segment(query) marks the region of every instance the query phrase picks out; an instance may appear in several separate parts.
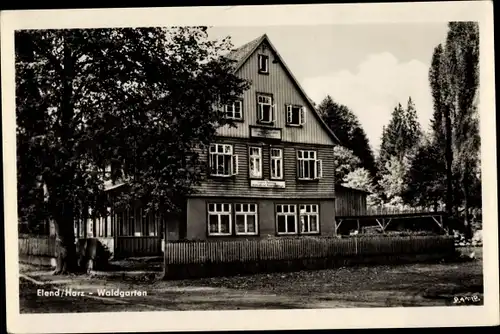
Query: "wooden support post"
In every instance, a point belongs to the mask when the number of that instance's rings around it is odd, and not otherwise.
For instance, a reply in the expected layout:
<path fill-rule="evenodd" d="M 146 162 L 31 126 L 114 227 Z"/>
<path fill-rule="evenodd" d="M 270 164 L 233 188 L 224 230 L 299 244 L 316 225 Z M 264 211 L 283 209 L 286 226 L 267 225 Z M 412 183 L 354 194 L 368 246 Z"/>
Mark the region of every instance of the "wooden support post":
<path fill-rule="evenodd" d="M 389 218 L 389 219 L 385 225 L 384 230 L 386 229 L 392 220 L 392 218 Z"/>
<path fill-rule="evenodd" d="M 116 210 L 115 203 L 116 199 L 114 195 L 111 198 L 111 223 L 112 227 L 111 228 L 111 232 L 113 239 L 113 258 L 117 258 L 118 254 L 117 255 L 118 239 L 118 226 L 116 214 Z"/>
<path fill-rule="evenodd" d="M 433 216 L 431 216 L 431 217 L 442 230 L 444 231 L 444 229 L 441 222 Z M 441 219 L 439 220 L 443 219 L 441 218 L 443 217 L 439 216 Z"/>
<path fill-rule="evenodd" d="M 108 237 L 108 217 L 110 220 L 110 211 L 108 211 L 108 207 L 106 205 L 106 215 L 104 217 L 104 237 Z"/>
<path fill-rule="evenodd" d="M 378 218 L 375 218 L 376 221 L 381 228 L 383 233 L 385 232 L 384 221 L 384 219 L 382 219 L 382 223 L 380 222 Z"/>
<path fill-rule="evenodd" d="M 360 228 L 360 222 L 358 218 L 357 221 L 357 230 L 359 234 Z"/>

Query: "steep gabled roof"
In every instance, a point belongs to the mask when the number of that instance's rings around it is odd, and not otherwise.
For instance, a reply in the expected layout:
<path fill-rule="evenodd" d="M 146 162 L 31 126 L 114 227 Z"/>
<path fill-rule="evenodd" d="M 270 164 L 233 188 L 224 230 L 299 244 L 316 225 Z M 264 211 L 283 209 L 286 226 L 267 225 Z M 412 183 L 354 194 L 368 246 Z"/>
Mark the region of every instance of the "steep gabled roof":
<path fill-rule="evenodd" d="M 258 47 L 261 43 L 265 37 L 265 35 L 263 35 L 233 50 L 229 53 L 228 58 L 232 59 L 232 60 L 236 61 L 236 67 L 235 71 L 239 69 L 246 61 L 250 56 Z"/>
<path fill-rule="evenodd" d="M 287 74 L 300 93 L 307 102 L 312 113 L 318 120 L 325 130 L 337 144 L 341 144 L 340 140 L 336 136 L 319 114 L 312 101 L 307 95 L 282 58 L 275 47 L 270 41 L 266 33 L 261 36 L 239 47 L 228 54 L 228 58 L 232 59 L 236 61 L 234 72 L 236 73 L 246 62 L 262 43 L 267 42 L 272 51 L 284 68 Z"/>

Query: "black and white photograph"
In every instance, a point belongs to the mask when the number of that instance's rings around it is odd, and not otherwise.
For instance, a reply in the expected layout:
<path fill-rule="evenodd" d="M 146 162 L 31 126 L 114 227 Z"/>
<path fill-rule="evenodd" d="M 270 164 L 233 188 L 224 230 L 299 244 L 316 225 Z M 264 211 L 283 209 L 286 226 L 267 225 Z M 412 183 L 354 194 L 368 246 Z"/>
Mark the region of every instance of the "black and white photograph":
<path fill-rule="evenodd" d="M 2 11 L 2 129 L 8 331 L 28 333 L 155 330 L 292 329 L 499 325 L 498 232 L 492 5 L 491 1 L 435 3 L 285 5 L 25 11 Z"/>

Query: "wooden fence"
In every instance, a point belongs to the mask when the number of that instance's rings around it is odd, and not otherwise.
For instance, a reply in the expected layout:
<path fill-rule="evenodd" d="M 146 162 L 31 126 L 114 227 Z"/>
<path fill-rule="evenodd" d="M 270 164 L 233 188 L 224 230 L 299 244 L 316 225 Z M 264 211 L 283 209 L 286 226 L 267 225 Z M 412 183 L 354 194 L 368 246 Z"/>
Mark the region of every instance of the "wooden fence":
<path fill-rule="evenodd" d="M 49 257 L 56 257 L 56 241 L 54 237 L 42 236 L 31 236 L 27 237 L 23 236 L 18 239 L 19 254 L 22 255 L 32 256 Z"/>
<path fill-rule="evenodd" d="M 230 241 L 167 243 L 165 248 L 166 264 L 176 265 L 189 264 L 207 264 L 246 263 L 272 261 L 286 261 L 343 257 L 363 257 L 388 255 L 447 253 L 454 251 L 454 241 L 452 237 L 444 236 L 417 236 L 413 237 L 382 237 L 360 238 L 305 238 L 301 239 L 295 238 Z"/>
<path fill-rule="evenodd" d="M 142 236 L 141 237 L 135 236 L 118 236 L 115 248 L 115 257 L 145 256 L 153 256 L 162 254 L 161 243 L 162 245 L 162 240 L 160 237 Z"/>

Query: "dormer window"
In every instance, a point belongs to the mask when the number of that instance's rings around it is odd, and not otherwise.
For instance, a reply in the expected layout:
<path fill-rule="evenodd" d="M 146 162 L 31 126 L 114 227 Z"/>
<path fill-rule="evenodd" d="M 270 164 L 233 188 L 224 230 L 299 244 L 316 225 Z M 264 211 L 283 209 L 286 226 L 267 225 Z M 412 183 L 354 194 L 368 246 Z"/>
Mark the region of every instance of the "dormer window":
<path fill-rule="evenodd" d="M 269 57 L 266 55 L 262 55 L 262 54 L 258 56 L 258 63 L 259 73 L 264 74 L 268 74 L 269 72 Z"/>
<path fill-rule="evenodd" d="M 287 125 L 290 126 L 301 126 L 305 124 L 306 118 L 306 112 L 305 107 L 297 105 L 286 105 L 287 118 Z"/>
<path fill-rule="evenodd" d="M 275 107 L 273 104 L 273 99 L 271 95 L 258 94 L 257 97 L 258 119 L 259 123 L 266 124 L 272 124 L 275 120 Z"/>
<path fill-rule="evenodd" d="M 233 102 L 226 105 L 225 106 L 225 112 L 226 118 L 236 120 L 242 120 L 242 102 L 241 100 L 237 100 Z"/>

